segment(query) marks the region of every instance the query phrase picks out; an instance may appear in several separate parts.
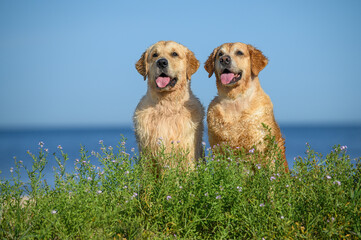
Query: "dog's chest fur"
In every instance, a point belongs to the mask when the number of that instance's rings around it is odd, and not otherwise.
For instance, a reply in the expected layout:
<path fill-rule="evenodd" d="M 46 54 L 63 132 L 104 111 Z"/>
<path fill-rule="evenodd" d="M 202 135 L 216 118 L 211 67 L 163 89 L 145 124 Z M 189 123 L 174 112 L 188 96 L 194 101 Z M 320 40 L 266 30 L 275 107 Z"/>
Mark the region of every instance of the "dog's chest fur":
<path fill-rule="evenodd" d="M 199 111 L 199 109 L 203 109 L 199 101 L 194 97 L 182 103 L 178 103 L 167 101 L 155 103 L 153 104 L 146 100 L 147 96 L 145 96 L 139 104 L 135 112 L 134 116 L 135 130 L 138 142 L 141 148 L 158 149 L 163 144 L 166 148 L 170 150 L 172 146 L 188 149 L 192 152 L 194 152 L 196 136 L 200 129 L 203 129 L 202 122 L 204 114 L 204 111 Z"/>
<path fill-rule="evenodd" d="M 242 147 L 246 149 L 249 149 L 256 145 L 260 148 L 264 148 L 262 142 L 267 133 L 262 126 L 262 122 L 266 124 L 272 122 L 273 114 L 272 106 L 260 104 L 258 104 L 262 99 L 239 98 L 234 100 L 230 99 L 221 99 L 217 96 L 212 102 L 208 110 L 208 115 L 207 119 L 208 123 L 208 132 L 211 146 L 217 143 L 226 143 L 233 147 Z"/>

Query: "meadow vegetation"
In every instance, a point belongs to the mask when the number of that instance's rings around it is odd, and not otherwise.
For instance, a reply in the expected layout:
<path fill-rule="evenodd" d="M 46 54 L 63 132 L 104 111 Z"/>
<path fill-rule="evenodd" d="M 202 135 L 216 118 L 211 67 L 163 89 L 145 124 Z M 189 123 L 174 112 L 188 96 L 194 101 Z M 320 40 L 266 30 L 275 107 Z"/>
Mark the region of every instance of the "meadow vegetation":
<path fill-rule="evenodd" d="M 79 158 L 71 162 L 60 145 L 54 156 L 57 164 L 54 168 L 55 183 L 51 187 L 44 177 L 44 168 L 51 156 L 41 141 L 39 145 L 39 151 L 36 155 L 29 152 L 32 167 L 26 168 L 24 163 L 15 159 L 11 179 L 1 179 L 0 188 L 0 239 L 285 239 L 361 239 L 361 166 L 360 159 L 349 159 L 346 146 L 335 146 L 331 152 L 325 156 L 313 151 L 309 145 L 306 149 L 306 156 L 297 158 L 291 171 L 287 174 L 280 163 L 281 155 L 273 137 L 269 136 L 265 140 L 268 144 L 268 151 L 264 153 L 254 150 L 247 152 L 243 150 L 235 151 L 221 145 L 218 151 L 205 148 L 206 155 L 204 161 L 200 161 L 193 171 L 185 171 L 176 167 L 162 166 L 159 174 L 155 176 L 147 163 L 153 158 L 148 155 L 138 156 L 133 150 L 126 149 L 125 139 L 121 139 L 117 147 L 107 146 L 100 140 L 100 152 L 88 151 L 81 146 Z M 182 161 L 186 153 L 174 151 L 167 154 L 163 147 L 157 157 L 169 159 L 173 161 Z M 24 168 L 29 181 L 23 182 L 20 175 Z M 75 164 L 69 168 L 69 164 Z"/>

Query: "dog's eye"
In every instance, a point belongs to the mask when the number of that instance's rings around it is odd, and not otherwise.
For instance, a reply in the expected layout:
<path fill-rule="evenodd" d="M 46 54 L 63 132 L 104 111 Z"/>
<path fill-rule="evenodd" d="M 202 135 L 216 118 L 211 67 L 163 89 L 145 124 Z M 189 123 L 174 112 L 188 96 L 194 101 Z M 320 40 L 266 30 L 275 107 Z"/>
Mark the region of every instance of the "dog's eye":
<path fill-rule="evenodd" d="M 175 57 L 179 56 L 178 55 L 178 53 L 174 52 L 172 52 L 172 56 Z"/>
<path fill-rule="evenodd" d="M 151 56 L 156 57 L 158 57 L 158 55 L 159 54 L 155 53 Z"/>
<path fill-rule="evenodd" d="M 236 53 L 236 55 L 240 56 L 243 55 L 243 52 L 238 50 Z"/>
<path fill-rule="evenodd" d="M 223 56 L 223 52 L 219 52 L 218 56 L 220 57 Z"/>

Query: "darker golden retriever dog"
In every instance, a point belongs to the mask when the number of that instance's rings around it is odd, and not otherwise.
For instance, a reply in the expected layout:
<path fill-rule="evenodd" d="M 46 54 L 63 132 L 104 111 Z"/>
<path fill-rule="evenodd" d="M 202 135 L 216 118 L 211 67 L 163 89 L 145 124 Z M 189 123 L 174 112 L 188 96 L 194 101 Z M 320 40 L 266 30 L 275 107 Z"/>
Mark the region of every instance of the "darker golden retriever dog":
<path fill-rule="evenodd" d="M 137 106 L 133 118 L 136 137 L 140 151 L 146 150 L 154 154 L 158 153 L 161 147 L 165 147 L 167 153 L 174 149 L 181 149 L 189 153 L 186 157 L 187 162 L 182 163 L 185 168 L 193 168 L 195 163 L 201 156 L 203 151 L 202 144 L 204 109 L 200 102 L 191 91 L 190 84 L 191 76 L 199 69 L 199 62 L 195 57 L 192 51 L 182 45 L 172 41 L 160 41 L 149 47 L 142 55 L 136 65 L 136 69 L 145 79 L 148 78 L 148 88 L 146 93 Z M 167 165 L 171 167 L 176 163 L 168 162 L 158 162 L 159 165 Z M 157 161 L 163 161 L 158 158 Z"/>
<path fill-rule="evenodd" d="M 257 49 L 250 45 L 238 42 L 236 43 L 226 43 L 214 49 L 205 64 L 205 68 L 210 78 L 215 72 L 218 94 L 210 104 L 207 113 L 207 117 L 209 141 L 212 146 L 225 143 L 229 145 L 233 148 L 240 147 L 249 150 L 256 146 L 258 150 L 264 151 L 266 147 L 264 139 L 267 134 L 267 130 L 263 128 L 262 123 L 266 124 L 271 130 L 271 134 L 275 136 L 278 145 L 282 152 L 284 160 L 284 165 L 287 171 L 288 167 L 285 155 L 285 150 L 284 141 L 279 127 L 275 120 L 273 112 L 273 106 L 269 96 L 265 93 L 261 87 L 258 76 L 260 72 L 268 64 L 268 59 Z"/>

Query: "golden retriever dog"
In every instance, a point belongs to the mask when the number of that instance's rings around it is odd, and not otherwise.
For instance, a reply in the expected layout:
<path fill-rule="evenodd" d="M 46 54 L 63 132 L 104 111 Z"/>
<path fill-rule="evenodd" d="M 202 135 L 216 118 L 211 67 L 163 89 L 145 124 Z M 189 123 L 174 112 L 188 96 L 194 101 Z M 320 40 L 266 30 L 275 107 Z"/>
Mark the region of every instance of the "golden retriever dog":
<path fill-rule="evenodd" d="M 254 146 L 261 151 L 267 150 L 264 142 L 267 132 L 262 125 L 262 123 L 266 124 L 271 130 L 271 134 L 275 136 L 278 145 L 282 152 L 284 160 L 284 165 L 287 172 L 288 166 L 285 156 L 285 150 L 284 141 L 279 127 L 274 117 L 273 110 L 273 105 L 269 96 L 265 93 L 261 87 L 258 76 L 268 63 L 268 59 L 263 55 L 261 51 L 250 45 L 238 42 L 236 43 L 226 43 L 214 49 L 205 64 L 205 68 L 210 78 L 215 72 L 218 95 L 211 102 L 208 108 L 207 115 L 208 131 L 209 141 L 212 147 L 218 144 L 227 144 L 234 148 L 243 148 L 250 151 Z"/>
<path fill-rule="evenodd" d="M 136 64 L 136 69 L 145 79 L 148 78 L 148 84 L 147 91 L 136 108 L 133 118 L 136 137 L 140 151 L 148 150 L 155 156 L 163 146 L 168 153 L 173 149 L 180 149 L 189 152 L 187 156 L 187 162 L 182 163 L 183 167 L 192 169 L 195 163 L 202 155 L 203 151 L 202 144 L 204 109 L 202 105 L 192 92 L 190 86 L 191 76 L 199 69 L 199 61 L 195 58 L 194 53 L 184 46 L 173 41 L 159 41 L 147 49 L 142 55 Z M 161 165 L 175 166 L 175 162 L 157 162 Z M 163 161 L 159 159 L 156 161 Z"/>

